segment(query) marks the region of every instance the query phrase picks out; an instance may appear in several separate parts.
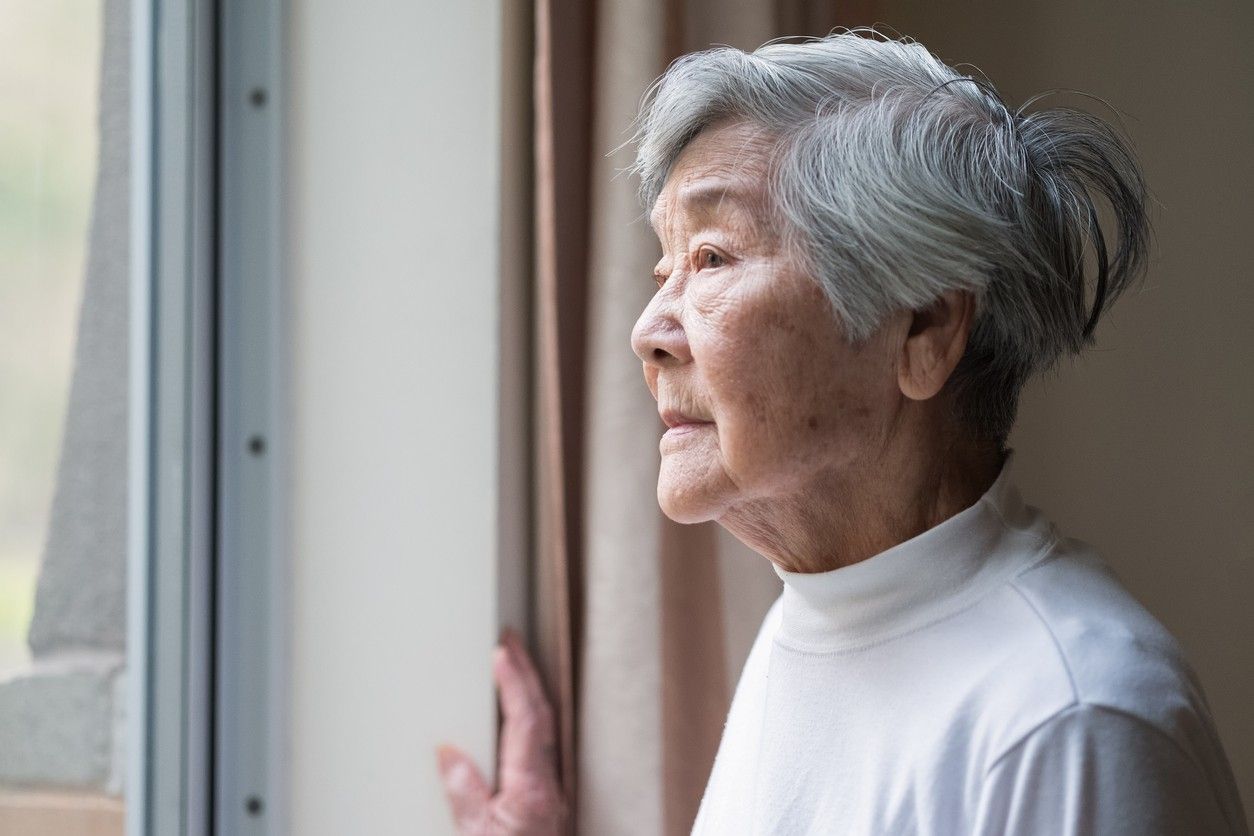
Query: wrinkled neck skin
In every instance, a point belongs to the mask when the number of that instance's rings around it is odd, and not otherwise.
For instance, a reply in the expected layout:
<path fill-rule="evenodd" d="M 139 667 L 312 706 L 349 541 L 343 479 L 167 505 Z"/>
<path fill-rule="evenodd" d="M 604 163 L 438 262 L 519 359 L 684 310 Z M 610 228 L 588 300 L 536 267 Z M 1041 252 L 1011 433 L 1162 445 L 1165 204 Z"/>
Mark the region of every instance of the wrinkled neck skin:
<path fill-rule="evenodd" d="M 870 444 L 858 460 L 836 469 L 817 470 L 786 490 L 740 501 L 717 520 L 730 533 L 785 571 L 801 573 L 825 572 L 857 563 L 920 534 L 976 503 L 997 477 L 1005 458 L 994 445 L 973 443 L 951 431 L 940 397 L 925 401 L 906 401 L 876 444 Z"/>

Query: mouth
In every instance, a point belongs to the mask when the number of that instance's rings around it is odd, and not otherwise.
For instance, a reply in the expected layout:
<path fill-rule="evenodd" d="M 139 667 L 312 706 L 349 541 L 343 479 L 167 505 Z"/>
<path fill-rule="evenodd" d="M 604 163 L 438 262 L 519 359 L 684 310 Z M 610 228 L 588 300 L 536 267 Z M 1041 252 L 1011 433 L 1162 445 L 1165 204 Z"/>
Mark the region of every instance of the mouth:
<path fill-rule="evenodd" d="M 660 415 L 663 421 L 670 430 L 675 430 L 685 427 L 694 427 L 714 423 L 711 421 L 692 416 L 673 410 L 660 410 Z"/>
<path fill-rule="evenodd" d="M 704 428 L 713 427 L 715 423 L 708 421 L 702 421 L 689 419 L 680 421 L 670 426 L 659 439 L 660 448 L 664 453 L 667 448 L 677 445 L 683 446 L 688 438 L 698 438 L 702 436 Z"/>
<path fill-rule="evenodd" d="M 668 429 L 663 435 L 663 437 L 672 437 L 697 431 L 704 426 L 712 425 L 712 422 L 692 422 L 686 423 L 678 424 Z"/>
<path fill-rule="evenodd" d="M 684 437 L 699 435 L 705 427 L 714 426 L 714 421 L 708 421 L 666 409 L 662 414 L 662 421 L 666 422 L 667 429 L 658 442 L 665 452 L 667 445 L 672 445 Z"/>

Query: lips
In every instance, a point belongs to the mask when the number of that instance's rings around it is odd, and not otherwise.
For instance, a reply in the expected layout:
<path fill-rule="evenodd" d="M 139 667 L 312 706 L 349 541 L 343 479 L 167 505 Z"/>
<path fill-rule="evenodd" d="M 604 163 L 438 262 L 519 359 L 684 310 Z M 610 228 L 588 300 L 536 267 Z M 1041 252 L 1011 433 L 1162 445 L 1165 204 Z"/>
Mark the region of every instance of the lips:
<path fill-rule="evenodd" d="M 670 428 L 674 428 L 682 425 L 689 424 L 695 425 L 700 424 L 708 424 L 713 422 L 702 418 L 685 414 L 676 410 L 667 409 L 660 411 L 660 415 L 665 424 Z"/>

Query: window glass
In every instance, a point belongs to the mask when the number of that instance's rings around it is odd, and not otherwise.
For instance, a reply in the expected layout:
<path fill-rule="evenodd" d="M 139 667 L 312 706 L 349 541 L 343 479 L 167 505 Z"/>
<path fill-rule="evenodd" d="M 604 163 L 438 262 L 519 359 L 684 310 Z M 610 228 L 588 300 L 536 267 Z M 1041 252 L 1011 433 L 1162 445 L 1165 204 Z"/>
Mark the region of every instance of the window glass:
<path fill-rule="evenodd" d="M 0 834 L 122 833 L 125 705 L 126 550 L 129 140 L 128 3 L 122 0 L 0 0 Z"/>

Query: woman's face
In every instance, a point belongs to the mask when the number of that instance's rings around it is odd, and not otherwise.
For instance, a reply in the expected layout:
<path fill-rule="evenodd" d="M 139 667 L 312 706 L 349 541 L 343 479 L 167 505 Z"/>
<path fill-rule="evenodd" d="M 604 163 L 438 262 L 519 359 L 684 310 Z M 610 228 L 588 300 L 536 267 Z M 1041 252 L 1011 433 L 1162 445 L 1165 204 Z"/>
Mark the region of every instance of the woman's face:
<path fill-rule="evenodd" d="M 804 495 L 817 485 L 840 486 L 874 457 L 876 446 L 884 443 L 901 394 L 896 384 L 895 355 L 878 333 L 858 350 L 848 346 L 818 284 L 790 259 L 771 215 L 765 178 L 770 141 L 760 128 L 743 122 L 716 124 L 699 133 L 678 158 L 651 213 L 651 220 L 663 252 L 655 270 L 659 288 L 634 327 L 631 347 L 642 360 L 645 379 L 663 414 L 674 410 L 699 422 L 670 429 L 661 437 L 658 501 L 666 516 L 684 524 L 720 518 L 731 512 Z"/>

